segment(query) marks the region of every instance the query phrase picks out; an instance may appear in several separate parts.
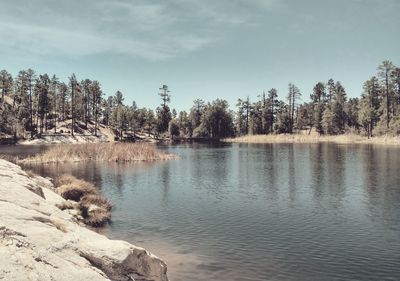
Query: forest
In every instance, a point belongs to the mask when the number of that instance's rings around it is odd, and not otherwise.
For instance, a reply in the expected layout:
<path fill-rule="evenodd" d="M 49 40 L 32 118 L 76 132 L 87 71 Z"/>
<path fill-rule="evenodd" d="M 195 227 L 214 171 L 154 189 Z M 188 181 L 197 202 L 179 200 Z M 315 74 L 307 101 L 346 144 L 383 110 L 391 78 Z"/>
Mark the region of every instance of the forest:
<path fill-rule="evenodd" d="M 174 138 L 221 138 L 244 135 L 267 134 L 289 134 L 301 132 L 310 133 L 313 129 L 320 134 L 335 135 L 348 133 L 365 135 L 369 137 L 387 134 L 400 135 L 400 68 L 389 61 L 384 61 L 377 68 L 375 75 L 364 82 L 361 97 L 348 98 L 345 88 L 340 81 L 331 80 L 315 83 L 310 95 L 302 94 L 297 86 L 290 83 L 285 99 L 279 99 L 277 90 L 273 88 L 258 95 L 258 100 L 250 101 L 249 97 L 238 99 L 235 110 L 230 109 L 228 102 L 222 98 L 207 102 L 197 98 L 189 110 L 179 112 L 170 108 L 171 96 L 167 84 L 159 88 L 160 106 L 155 109 L 137 107 L 136 102 L 125 104 L 123 93 L 119 91 L 108 97 L 103 92 L 99 81 L 87 79 L 79 80 L 73 73 L 64 83 L 56 75 L 40 74 L 31 69 L 22 70 L 14 77 L 6 70 L 0 71 L 0 138 L 29 139 L 40 138 L 45 134 L 78 134 L 81 129 L 86 129 L 91 125 L 90 133 L 96 136 L 101 125 L 113 130 L 116 139 L 134 139 L 139 132 L 155 138 L 169 137 Z M 303 102 L 302 97 L 309 97 L 309 101 Z M 59 130 L 61 124 L 68 131 Z"/>

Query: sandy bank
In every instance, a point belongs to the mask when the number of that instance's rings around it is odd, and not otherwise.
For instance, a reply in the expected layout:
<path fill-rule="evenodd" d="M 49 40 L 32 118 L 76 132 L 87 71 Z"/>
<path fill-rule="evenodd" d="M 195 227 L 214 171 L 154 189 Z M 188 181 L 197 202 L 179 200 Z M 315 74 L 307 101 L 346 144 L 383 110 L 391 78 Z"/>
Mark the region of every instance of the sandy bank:
<path fill-rule="evenodd" d="M 327 142 L 343 144 L 373 144 L 396 145 L 400 145 L 400 137 L 385 136 L 375 137 L 369 138 L 357 135 L 347 135 L 327 136 L 315 134 L 308 135 L 304 134 L 281 134 L 279 135 L 253 135 L 243 136 L 235 138 L 224 139 L 223 141 L 227 142 L 236 143 L 320 143 Z"/>
<path fill-rule="evenodd" d="M 31 178 L 18 166 L 4 160 L 0 160 L 0 280 L 110 280 L 167 281 L 166 264 L 160 259 L 144 249 L 119 240 L 111 240 L 80 225 L 74 217 L 66 211 L 62 211 L 55 206 L 65 200 L 52 191 L 52 182 L 40 177 Z"/>

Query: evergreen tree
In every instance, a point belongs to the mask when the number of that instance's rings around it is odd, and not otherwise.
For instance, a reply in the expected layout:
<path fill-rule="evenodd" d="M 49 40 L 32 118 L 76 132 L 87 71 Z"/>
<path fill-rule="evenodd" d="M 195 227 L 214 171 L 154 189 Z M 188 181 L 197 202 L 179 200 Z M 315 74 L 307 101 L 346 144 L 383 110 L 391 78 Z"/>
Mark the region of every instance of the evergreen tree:
<path fill-rule="evenodd" d="M 1 70 L 0 73 L 0 82 L 1 98 L 1 102 L 4 103 L 5 101 L 5 96 L 9 95 L 12 91 L 13 85 L 13 79 L 11 74 L 5 70 Z"/>
<path fill-rule="evenodd" d="M 269 121 L 268 119 L 267 125 L 267 127 L 269 122 L 269 130 L 271 134 L 273 131 L 274 124 L 275 120 L 275 108 L 278 106 L 279 102 L 277 99 L 278 95 L 277 94 L 277 90 L 273 88 L 268 91 L 268 98 L 269 112 L 268 117 L 269 115 Z"/>
<path fill-rule="evenodd" d="M 323 125 L 322 123 L 323 113 L 325 109 L 325 100 L 326 96 L 325 89 L 325 85 L 320 82 L 316 84 L 310 97 L 312 101 L 313 105 L 314 125 L 316 129 L 319 134 L 323 134 L 324 132 Z"/>
<path fill-rule="evenodd" d="M 386 61 L 381 62 L 383 63 L 378 67 L 378 75 L 381 79 L 382 83 L 382 88 L 385 90 L 381 92 L 384 93 L 384 97 L 386 105 L 386 111 L 385 109 L 386 119 L 386 125 L 388 129 L 390 127 L 389 126 L 391 118 L 390 106 L 391 108 L 392 83 L 391 79 L 392 77 L 392 73 L 394 69 L 394 66 L 391 61 L 386 60 Z"/>

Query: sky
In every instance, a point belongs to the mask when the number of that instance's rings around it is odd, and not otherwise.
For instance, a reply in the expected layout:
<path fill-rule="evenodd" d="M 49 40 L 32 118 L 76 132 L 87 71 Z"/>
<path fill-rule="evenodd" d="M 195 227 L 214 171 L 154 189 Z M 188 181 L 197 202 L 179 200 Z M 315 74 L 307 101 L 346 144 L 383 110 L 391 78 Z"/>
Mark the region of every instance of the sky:
<path fill-rule="evenodd" d="M 161 102 L 157 89 L 164 84 L 169 86 L 172 96 L 170 106 L 179 110 L 189 109 L 195 99 L 200 98 L 206 101 L 222 98 L 227 100 L 233 109 L 238 99 L 249 97 L 254 102 L 265 89 L 276 88 L 280 98 L 284 99 L 288 90 L 288 83 L 293 83 L 300 88 L 304 101 L 308 101 L 314 85 L 320 81 L 325 82 L 330 78 L 342 83 L 350 97 L 360 96 L 362 89 L 362 83 L 376 73 L 377 66 L 384 60 L 390 60 L 396 65 L 400 66 L 400 0 L 178 0 L 15 0 L 0 0 L 0 69 L 5 69 L 16 75 L 19 70 L 31 68 L 38 73 L 56 74 L 64 82 L 74 72 L 79 80 L 87 78 L 100 81 L 105 95 L 113 95 L 118 89 L 124 94 L 126 103 L 130 105 L 134 99 L 138 106 L 156 108 Z"/>

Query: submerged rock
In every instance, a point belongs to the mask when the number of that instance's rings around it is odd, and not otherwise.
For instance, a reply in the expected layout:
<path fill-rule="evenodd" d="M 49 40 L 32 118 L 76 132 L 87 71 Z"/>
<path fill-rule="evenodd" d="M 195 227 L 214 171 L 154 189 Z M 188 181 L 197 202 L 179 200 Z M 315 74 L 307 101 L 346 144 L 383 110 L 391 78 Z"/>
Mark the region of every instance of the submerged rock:
<path fill-rule="evenodd" d="M 51 190 L 51 182 L 43 178 L 37 179 L 31 178 L 18 166 L 4 160 L 0 160 L 0 280 L 91 280 L 124 280 L 147 281 L 168 281 L 166 264 L 160 259 L 144 249 L 119 240 L 111 240 L 80 225 L 74 216 L 57 208 L 55 204 L 61 204 L 66 201 Z"/>

